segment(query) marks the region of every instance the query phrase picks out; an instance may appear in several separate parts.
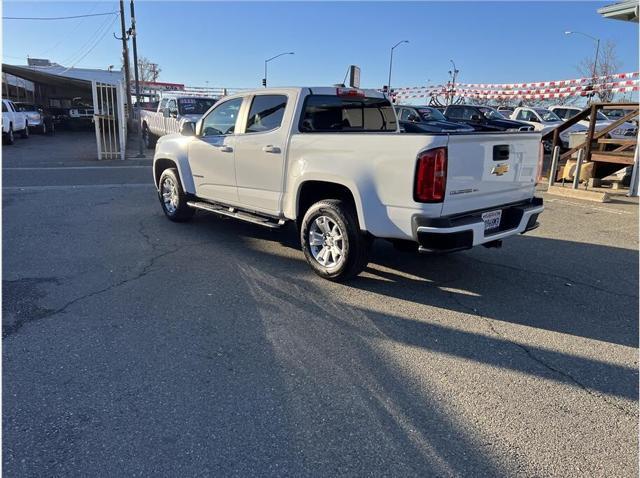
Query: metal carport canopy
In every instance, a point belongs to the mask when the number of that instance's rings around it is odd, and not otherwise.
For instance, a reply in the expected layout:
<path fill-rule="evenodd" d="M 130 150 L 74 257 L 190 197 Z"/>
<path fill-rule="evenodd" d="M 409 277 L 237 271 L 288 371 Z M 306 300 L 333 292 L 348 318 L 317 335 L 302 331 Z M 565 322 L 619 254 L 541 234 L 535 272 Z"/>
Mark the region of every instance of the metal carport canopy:
<path fill-rule="evenodd" d="M 91 89 L 91 80 L 84 80 L 63 75 L 50 73 L 24 66 L 9 65 L 3 63 L 2 68 L 3 72 L 37 83 L 44 83 L 53 86 L 63 88 L 73 87 Z"/>

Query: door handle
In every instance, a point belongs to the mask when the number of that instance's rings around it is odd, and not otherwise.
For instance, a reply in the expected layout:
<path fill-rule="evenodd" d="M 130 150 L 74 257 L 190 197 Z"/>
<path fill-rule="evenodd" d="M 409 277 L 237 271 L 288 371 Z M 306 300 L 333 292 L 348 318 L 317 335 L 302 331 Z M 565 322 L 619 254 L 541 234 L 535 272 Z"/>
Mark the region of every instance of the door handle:
<path fill-rule="evenodd" d="M 263 151 L 267 153 L 280 153 L 281 151 L 279 147 L 271 145 L 267 145 L 262 148 Z"/>
<path fill-rule="evenodd" d="M 229 146 L 225 145 L 221 145 L 223 146 L 219 146 L 218 149 L 222 152 L 233 152 L 233 148 Z"/>

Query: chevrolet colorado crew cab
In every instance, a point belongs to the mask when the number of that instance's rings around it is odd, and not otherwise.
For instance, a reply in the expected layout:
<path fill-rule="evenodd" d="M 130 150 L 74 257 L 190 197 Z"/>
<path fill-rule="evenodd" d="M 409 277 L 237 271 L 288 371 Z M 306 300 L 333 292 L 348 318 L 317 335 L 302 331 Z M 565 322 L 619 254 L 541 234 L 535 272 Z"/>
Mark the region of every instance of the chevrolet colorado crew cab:
<path fill-rule="evenodd" d="M 456 251 L 479 245 L 500 247 L 502 239 L 534 229 L 543 207 L 542 200 L 533 196 L 541 155 L 539 133 L 401 133 L 391 101 L 380 92 L 350 88 L 302 87 L 248 91 L 222 98 L 195 124 L 184 123 L 181 133 L 164 136 L 158 140 L 154 156 L 153 175 L 163 213 L 172 221 L 188 221 L 198 209 L 274 228 L 293 220 L 297 223 L 304 257 L 316 274 L 331 280 L 344 280 L 361 272 L 366 266 L 373 238 L 386 238 L 403 249 L 412 244 L 419 251 Z"/>
<path fill-rule="evenodd" d="M 215 98 L 204 97 L 180 96 L 173 97 L 164 97 L 158 104 L 156 111 L 140 110 L 140 123 L 143 135 L 143 142 L 148 149 L 153 149 L 158 137 L 168 134 L 180 132 L 182 124 L 187 121 L 191 122 L 195 122 L 216 102 Z"/>

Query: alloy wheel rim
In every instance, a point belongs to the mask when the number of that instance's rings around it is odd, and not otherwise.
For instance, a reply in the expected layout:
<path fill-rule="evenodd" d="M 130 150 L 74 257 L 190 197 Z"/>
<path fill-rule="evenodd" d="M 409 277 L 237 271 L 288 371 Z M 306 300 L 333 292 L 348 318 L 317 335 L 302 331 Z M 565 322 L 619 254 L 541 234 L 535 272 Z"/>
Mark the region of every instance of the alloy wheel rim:
<path fill-rule="evenodd" d="M 162 184 L 161 191 L 163 202 L 165 208 L 170 214 L 174 214 L 177 209 L 178 205 L 178 193 L 177 188 L 173 180 L 169 178 L 165 178 Z"/>
<path fill-rule="evenodd" d="M 345 242 L 343 233 L 339 225 L 331 218 L 323 215 L 316 218 L 312 223 L 309 229 L 309 244 L 311 253 L 315 260 L 322 266 L 328 268 L 335 268 L 341 265 L 345 258 Z"/>

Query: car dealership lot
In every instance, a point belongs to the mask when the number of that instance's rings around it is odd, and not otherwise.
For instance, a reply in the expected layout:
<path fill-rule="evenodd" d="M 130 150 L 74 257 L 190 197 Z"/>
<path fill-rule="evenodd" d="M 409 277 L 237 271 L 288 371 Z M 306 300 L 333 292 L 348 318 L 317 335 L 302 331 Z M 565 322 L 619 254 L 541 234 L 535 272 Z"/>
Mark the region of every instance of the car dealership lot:
<path fill-rule="evenodd" d="M 415 476 L 637 476 L 638 221 L 636 201 L 596 204 L 547 196 L 540 229 L 505 242 L 501 250 L 482 248 L 446 256 L 401 254 L 384 242 L 377 243 L 367 272 L 348 284 L 332 284 L 314 275 L 305 263 L 293 228 L 275 231 L 199 213 L 191 224 L 173 224 L 164 218 L 151 184 L 150 161 L 94 162 L 82 136 L 33 137 L 3 150 L 3 408 L 3 461 L 6 475 L 316 475 L 363 474 Z"/>

